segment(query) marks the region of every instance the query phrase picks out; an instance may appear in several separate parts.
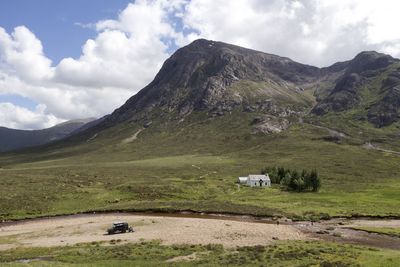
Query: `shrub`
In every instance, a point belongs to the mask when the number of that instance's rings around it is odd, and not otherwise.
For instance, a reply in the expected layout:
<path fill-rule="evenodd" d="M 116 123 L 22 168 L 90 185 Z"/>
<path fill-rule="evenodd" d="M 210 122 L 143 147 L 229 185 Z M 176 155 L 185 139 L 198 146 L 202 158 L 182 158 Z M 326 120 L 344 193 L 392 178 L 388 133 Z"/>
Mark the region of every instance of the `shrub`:
<path fill-rule="evenodd" d="M 273 166 L 275 167 L 266 167 L 261 170 L 261 174 L 268 174 L 271 180 L 271 183 L 278 184 L 282 185 L 284 187 L 288 190 L 301 192 L 306 191 L 311 191 L 316 192 L 320 189 L 321 185 L 321 180 L 318 175 L 317 171 L 314 169 L 309 172 L 309 171 L 303 169 L 300 174 L 297 170 L 286 169 L 283 167 L 279 167 Z"/>
<path fill-rule="evenodd" d="M 279 174 L 278 169 L 279 168 L 274 167 L 270 168 L 266 167 L 261 170 L 261 174 L 268 174 L 271 180 L 271 183 L 274 183 L 279 184 L 282 178 Z"/>
<path fill-rule="evenodd" d="M 316 169 L 312 170 L 309 176 L 310 181 L 312 189 L 312 191 L 316 192 L 320 189 L 321 185 L 321 181 L 316 170 L 314 170 Z"/>

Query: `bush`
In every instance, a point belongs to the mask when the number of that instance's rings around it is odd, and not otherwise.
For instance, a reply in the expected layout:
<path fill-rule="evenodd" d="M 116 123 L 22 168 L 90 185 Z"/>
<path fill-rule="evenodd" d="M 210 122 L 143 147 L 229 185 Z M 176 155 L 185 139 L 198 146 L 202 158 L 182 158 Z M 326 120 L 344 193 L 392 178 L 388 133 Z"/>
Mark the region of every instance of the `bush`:
<path fill-rule="evenodd" d="M 314 169 L 310 171 L 310 172 L 306 170 L 302 170 L 300 173 L 296 170 L 285 169 L 284 167 L 279 167 L 273 166 L 275 167 L 266 167 L 261 170 L 261 174 L 268 174 L 271 180 L 271 183 L 276 184 L 280 184 L 288 190 L 301 192 L 306 191 L 318 192 L 321 186 L 321 180 L 318 175 L 317 171 Z"/>
<path fill-rule="evenodd" d="M 315 169 L 310 173 L 309 177 L 312 190 L 312 191 L 316 192 L 320 189 L 321 185 L 321 181 L 316 170 Z"/>

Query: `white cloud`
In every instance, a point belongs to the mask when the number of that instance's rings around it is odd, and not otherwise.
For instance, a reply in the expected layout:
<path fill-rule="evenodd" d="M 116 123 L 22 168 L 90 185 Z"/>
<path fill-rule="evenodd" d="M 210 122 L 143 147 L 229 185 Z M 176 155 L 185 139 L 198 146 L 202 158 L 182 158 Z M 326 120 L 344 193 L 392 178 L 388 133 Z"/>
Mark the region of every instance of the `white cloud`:
<path fill-rule="evenodd" d="M 184 17 L 185 24 L 189 27 L 197 30 L 198 34 L 192 38 L 203 37 L 209 39 L 214 39 L 245 46 L 267 52 L 289 57 L 304 63 L 321 66 L 326 66 L 340 60 L 347 60 L 364 50 L 372 50 L 390 51 L 395 56 L 400 56 L 400 49 L 386 49 L 388 41 L 399 42 L 400 38 L 400 32 L 395 29 L 395 25 L 399 24 L 400 20 L 397 13 L 400 8 L 400 2 L 395 0 L 383 0 L 378 2 L 371 0 L 306 0 L 302 1 L 282 0 L 265 1 L 256 0 L 217 1 L 211 0 L 192 0 L 188 5 Z"/>
<path fill-rule="evenodd" d="M 166 52 L 167 47 L 158 39 L 142 44 L 134 38 L 128 37 L 126 33 L 116 30 L 107 30 L 100 33 L 95 40 L 88 40 L 84 46 L 82 56 L 77 60 L 70 58 L 63 59 L 56 69 L 56 81 L 72 85 L 94 87 L 105 87 L 109 86 L 138 89 L 151 80 L 163 61 L 167 58 L 168 54 Z M 149 50 L 149 46 L 153 48 Z"/>
<path fill-rule="evenodd" d="M 58 65 L 53 65 L 43 52 L 42 42 L 25 26 L 16 27 L 12 33 L 8 33 L 0 26 L 0 94 L 18 94 L 29 98 L 45 106 L 45 109 L 18 113 L 32 119 L 31 113 L 37 114 L 32 123 L 15 118 L 0 121 L 0 125 L 30 128 L 35 124 L 39 127 L 61 120 L 84 117 L 105 115 L 122 104 L 144 86 L 150 82 L 164 61 L 177 46 L 182 46 L 199 37 L 222 41 L 288 57 L 303 63 L 321 66 L 327 66 L 337 61 L 350 59 L 362 50 L 376 50 L 400 57 L 400 32 L 395 28 L 400 22 L 397 12 L 400 8 L 400 2 L 395 0 L 382 0 L 378 2 L 371 0 L 237 0 L 233 1 L 213 0 L 137 0 L 124 8 L 115 20 L 105 20 L 83 25 L 76 23 L 79 27 L 88 27 L 97 32 L 97 37 L 84 42 L 80 58 L 63 58 Z"/>
<path fill-rule="evenodd" d="M 82 54 L 78 59 L 70 58 L 64 58 L 57 66 L 52 66 L 50 61 L 43 53 L 43 48 L 41 43 L 29 29 L 23 26 L 15 28 L 13 34 L 8 34 L 4 29 L 0 27 L 0 94 L 18 94 L 29 98 L 39 103 L 46 105 L 46 112 L 61 120 L 94 116 L 99 117 L 111 112 L 151 81 L 165 59 L 169 56 L 168 52 L 170 41 L 174 44 L 183 38 L 181 33 L 176 32 L 169 20 L 170 16 L 181 9 L 183 1 L 136 1 L 135 4 L 130 4 L 122 11 L 117 20 L 100 21 L 96 23 L 98 34 L 96 38 L 88 40 L 82 47 Z M 3 126 L 13 127 L 12 120 L 3 120 Z M 43 114 L 38 112 L 38 118 L 47 119 Z M 21 127 L 32 127 L 27 124 L 17 123 Z M 45 124 L 35 122 L 41 126 Z"/>
<path fill-rule="evenodd" d="M 130 91 L 122 88 L 115 88 L 109 87 L 92 89 L 83 87 L 77 87 L 68 85 L 58 84 L 42 86 L 28 84 L 14 76 L 2 74 L 0 72 L 0 94 L 17 94 L 31 99 L 38 103 L 44 103 L 46 106 L 46 112 L 55 116 L 61 120 L 92 117 L 98 117 L 108 113 L 125 102 L 132 94 Z M 9 125 L 1 125 L 9 127 Z"/>
<path fill-rule="evenodd" d="M 22 107 L 16 106 L 11 103 L 0 103 L 0 125 L 6 125 L 7 127 L 21 129 L 38 129 L 47 128 L 63 121 L 59 119 L 53 115 L 45 113 L 46 108 L 43 104 L 37 105 L 35 112 Z"/>
<path fill-rule="evenodd" d="M 62 60 L 56 69 L 56 80 L 67 84 L 82 85 L 92 87 L 100 87 L 111 86 L 132 89 L 133 93 L 142 87 L 152 79 L 164 60 L 168 57 L 168 46 L 164 43 L 163 39 L 180 39 L 181 34 L 175 31 L 169 20 L 169 14 L 180 9 L 181 5 L 177 2 L 172 2 L 172 7 L 165 1 L 145 1 L 141 0 L 129 5 L 119 14 L 118 20 L 109 20 L 99 21 L 96 25 L 99 34 L 95 40 L 88 40 L 83 47 L 82 56 L 78 59 L 67 58 Z"/>
<path fill-rule="evenodd" d="M 3 71 L 13 72 L 21 78 L 29 82 L 35 82 L 51 78 L 53 70 L 51 67 L 51 61 L 45 55 L 44 57 L 42 44 L 30 30 L 24 26 L 20 26 L 15 28 L 11 35 L 7 34 L 3 28 L 0 28 L 0 61 L 2 61 Z M 4 69 L 4 65 L 8 67 Z"/>

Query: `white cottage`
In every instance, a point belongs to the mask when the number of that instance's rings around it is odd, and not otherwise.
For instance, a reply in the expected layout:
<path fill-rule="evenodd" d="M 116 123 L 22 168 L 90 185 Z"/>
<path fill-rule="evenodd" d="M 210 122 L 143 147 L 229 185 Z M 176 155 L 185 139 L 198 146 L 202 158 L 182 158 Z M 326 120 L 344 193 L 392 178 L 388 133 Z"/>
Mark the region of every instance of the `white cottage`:
<path fill-rule="evenodd" d="M 271 186 L 271 182 L 270 178 L 268 174 L 264 175 L 250 175 L 246 177 L 239 177 L 238 179 L 238 183 L 241 184 L 247 185 L 253 187 L 269 187 Z"/>

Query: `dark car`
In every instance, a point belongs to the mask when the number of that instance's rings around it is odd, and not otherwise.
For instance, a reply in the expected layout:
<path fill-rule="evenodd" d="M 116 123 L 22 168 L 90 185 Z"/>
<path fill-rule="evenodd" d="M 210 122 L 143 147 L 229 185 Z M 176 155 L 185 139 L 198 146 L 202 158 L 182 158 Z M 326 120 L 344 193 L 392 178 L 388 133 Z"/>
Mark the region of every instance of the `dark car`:
<path fill-rule="evenodd" d="M 115 222 L 117 223 L 113 223 L 112 227 L 106 230 L 109 235 L 119 233 L 134 232 L 133 228 L 129 226 L 127 222 Z"/>

